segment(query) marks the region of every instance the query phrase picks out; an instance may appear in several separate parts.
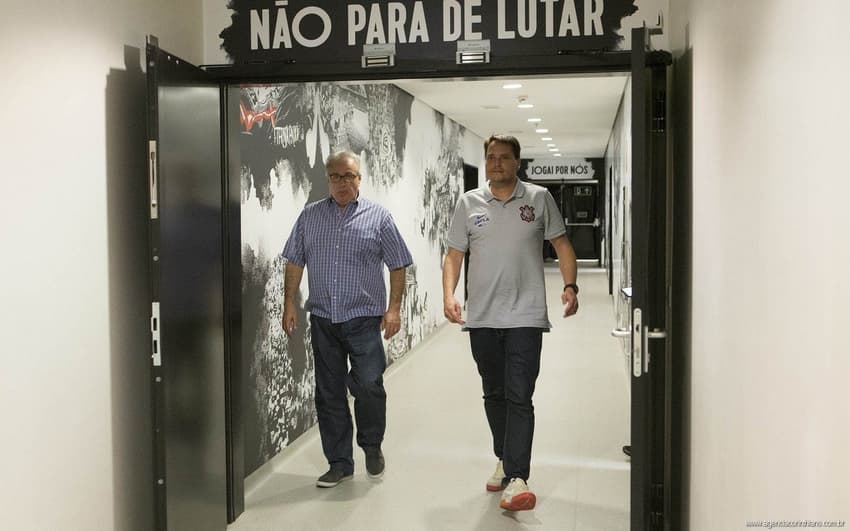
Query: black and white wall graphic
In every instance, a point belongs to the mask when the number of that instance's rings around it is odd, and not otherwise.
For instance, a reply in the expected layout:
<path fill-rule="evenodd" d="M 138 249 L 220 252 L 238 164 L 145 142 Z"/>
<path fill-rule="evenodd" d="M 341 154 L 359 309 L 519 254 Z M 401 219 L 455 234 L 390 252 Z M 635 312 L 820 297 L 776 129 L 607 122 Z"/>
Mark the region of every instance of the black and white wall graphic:
<path fill-rule="evenodd" d="M 241 177 L 241 226 L 243 281 L 243 354 L 246 475 L 258 468 L 315 423 L 314 374 L 308 317 L 302 306 L 308 295 L 307 277 L 301 282 L 299 328 L 290 340 L 281 330 L 284 261 L 280 255 L 294 222 L 305 204 L 328 196 L 328 187 L 324 161 L 331 152 L 346 148 L 361 154 L 361 194 L 389 208 L 415 259 L 408 271 L 401 332 L 386 344 L 389 363 L 402 357 L 442 322 L 441 259 L 445 251 L 448 226 L 454 206 L 462 190 L 464 156 L 474 165 L 480 164 L 482 140 L 392 84 L 302 83 L 246 86 L 232 89 L 232 129 L 239 131 L 238 142 L 230 146 L 230 158 L 239 162 Z"/>
<path fill-rule="evenodd" d="M 605 158 L 605 175 L 611 175 L 611 187 L 606 192 L 606 203 L 611 203 L 611 226 L 606 228 L 606 234 L 611 234 L 611 250 L 610 269 L 613 280 L 613 295 L 615 316 L 617 328 L 630 328 L 630 315 L 631 311 L 630 290 L 632 285 L 631 274 L 631 157 L 632 153 L 631 138 L 631 100 L 628 96 L 631 92 L 631 79 L 624 88 L 624 96 L 614 123 Z M 621 340 L 626 357 L 630 356 L 628 340 Z M 626 375 L 630 374 L 627 361 Z"/>

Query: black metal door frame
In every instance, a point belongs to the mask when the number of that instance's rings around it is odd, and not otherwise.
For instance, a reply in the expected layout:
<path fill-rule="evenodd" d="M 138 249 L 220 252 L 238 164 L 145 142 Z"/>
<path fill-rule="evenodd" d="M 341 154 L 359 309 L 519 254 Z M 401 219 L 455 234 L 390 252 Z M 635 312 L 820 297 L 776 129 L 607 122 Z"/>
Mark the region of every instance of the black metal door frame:
<path fill-rule="evenodd" d="M 671 353 L 667 339 L 671 314 L 668 292 L 672 259 L 670 238 L 672 221 L 668 214 L 668 189 L 671 177 L 667 171 L 667 65 L 647 65 L 646 46 L 649 36 L 648 28 L 635 28 L 632 32 L 632 161 L 631 220 L 632 228 L 631 265 L 632 275 L 631 356 L 630 363 L 632 396 L 631 413 L 631 528 L 652 530 L 679 529 L 670 520 L 671 487 L 667 470 L 672 452 L 669 413 Z"/>

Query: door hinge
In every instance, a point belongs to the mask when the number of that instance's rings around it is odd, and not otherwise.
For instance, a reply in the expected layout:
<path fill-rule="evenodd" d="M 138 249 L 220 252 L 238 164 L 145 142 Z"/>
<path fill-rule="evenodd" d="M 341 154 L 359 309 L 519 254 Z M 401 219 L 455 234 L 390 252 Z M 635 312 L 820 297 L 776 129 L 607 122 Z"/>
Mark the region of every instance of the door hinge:
<path fill-rule="evenodd" d="M 651 501 L 650 524 L 653 529 L 660 531 L 664 529 L 664 515 L 663 511 L 664 503 L 664 484 L 654 483 L 651 486 Z"/>
<path fill-rule="evenodd" d="M 664 133 L 666 129 L 666 90 L 657 90 L 653 99 L 651 126 L 650 131 L 657 134 Z"/>
<path fill-rule="evenodd" d="M 149 143 L 148 163 L 149 167 L 149 187 L 150 191 L 149 195 L 150 199 L 150 215 L 151 219 L 158 219 L 158 193 L 157 170 L 158 165 L 157 156 L 157 142 L 152 140 Z"/>
<path fill-rule="evenodd" d="M 658 531 L 662 531 L 664 528 L 664 524 L 663 513 L 653 511 L 650 514 L 650 524 L 653 530 Z"/>
<path fill-rule="evenodd" d="M 152 309 L 150 321 L 150 325 L 152 340 L 151 346 L 152 352 L 151 356 L 153 366 L 157 367 L 161 366 L 161 332 L 160 311 L 159 302 L 152 302 Z"/>

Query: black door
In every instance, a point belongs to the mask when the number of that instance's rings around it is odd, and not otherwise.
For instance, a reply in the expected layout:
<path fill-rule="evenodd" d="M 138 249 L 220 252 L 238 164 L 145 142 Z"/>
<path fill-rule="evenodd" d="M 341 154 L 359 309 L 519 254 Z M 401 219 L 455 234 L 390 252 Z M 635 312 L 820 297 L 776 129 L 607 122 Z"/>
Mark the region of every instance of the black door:
<path fill-rule="evenodd" d="M 150 238 L 152 362 L 151 378 L 154 437 L 154 510 L 157 530 L 188 531 L 224 530 L 227 525 L 227 486 L 225 407 L 225 347 L 224 320 L 220 92 L 218 82 L 212 82 L 203 71 L 158 48 L 151 38 L 147 48 L 150 212 Z"/>
<path fill-rule="evenodd" d="M 561 186 L 561 211 L 566 221 L 567 235 L 574 248 L 578 260 L 600 260 L 600 227 L 598 197 L 598 181 L 580 181 L 574 182 L 566 181 Z"/>
<path fill-rule="evenodd" d="M 632 31 L 632 162 L 632 203 L 631 220 L 632 240 L 631 357 L 630 362 L 632 402 L 631 409 L 631 527 L 632 531 L 670 528 L 664 517 L 665 483 L 665 460 L 670 452 L 665 416 L 667 389 L 668 348 L 666 336 L 670 314 L 666 297 L 669 281 L 670 247 L 668 243 L 669 225 L 667 196 L 668 178 L 666 164 L 666 65 L 657 63 L 647 67 L 647 28 L 637 28 Z"/>

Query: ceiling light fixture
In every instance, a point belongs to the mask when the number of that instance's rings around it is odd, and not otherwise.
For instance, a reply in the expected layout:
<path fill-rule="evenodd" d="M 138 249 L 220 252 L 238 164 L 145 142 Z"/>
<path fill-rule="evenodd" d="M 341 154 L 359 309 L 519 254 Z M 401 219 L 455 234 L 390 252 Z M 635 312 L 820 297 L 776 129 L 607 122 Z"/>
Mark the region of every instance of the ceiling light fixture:
<path fill-rule="evenodd" d="M 556 144 L 550 143 L 546 145 L 548 146 L 547 147 L 553 148 L 551 147 L 556 147 Z"/>
<path fill-rule="evenodd" d="M 505 83 L 502 88 L 508 90 L 513 90 L 517 89 L 522 88 L 523 85 L 519 83 Z"/>
<path fill-rule="evenodd" d="M 517 107 L 523 109 L 527 109 L 532 108 L 535 106 L 532 104 L 527 102 L 527 96 L 520 96 L 518 99 L 518 103 Z"/>
<path fill-rule="evenodd" d="M 559 148 L 549 148 L 549 151 L 552 152 L 558 152 L 559 150 Z"/>
<path fill-rule="evenodd" d="M 545 128 L 539 128 L 535 129 L 535 132 L 540 134 L 544 134 L 549 132 L 549 130 Z"/>
<path fill-rule="evenodd" d="M 556 157 L 560 157 L 562 156 L 561 153 L 554 153 L 553 156 Z"/>
<path fill-rule="evenodd" d="M 541 122 L 543 120 L 540 118 L 528 118 L 528 120 L 526 121 L 533 123 Z"/>
<path fill-rule="evenodd" d="M 554 139 L 551 137 L 541 137 L 541 140 L 544 141 L 550 141 Z"/>

